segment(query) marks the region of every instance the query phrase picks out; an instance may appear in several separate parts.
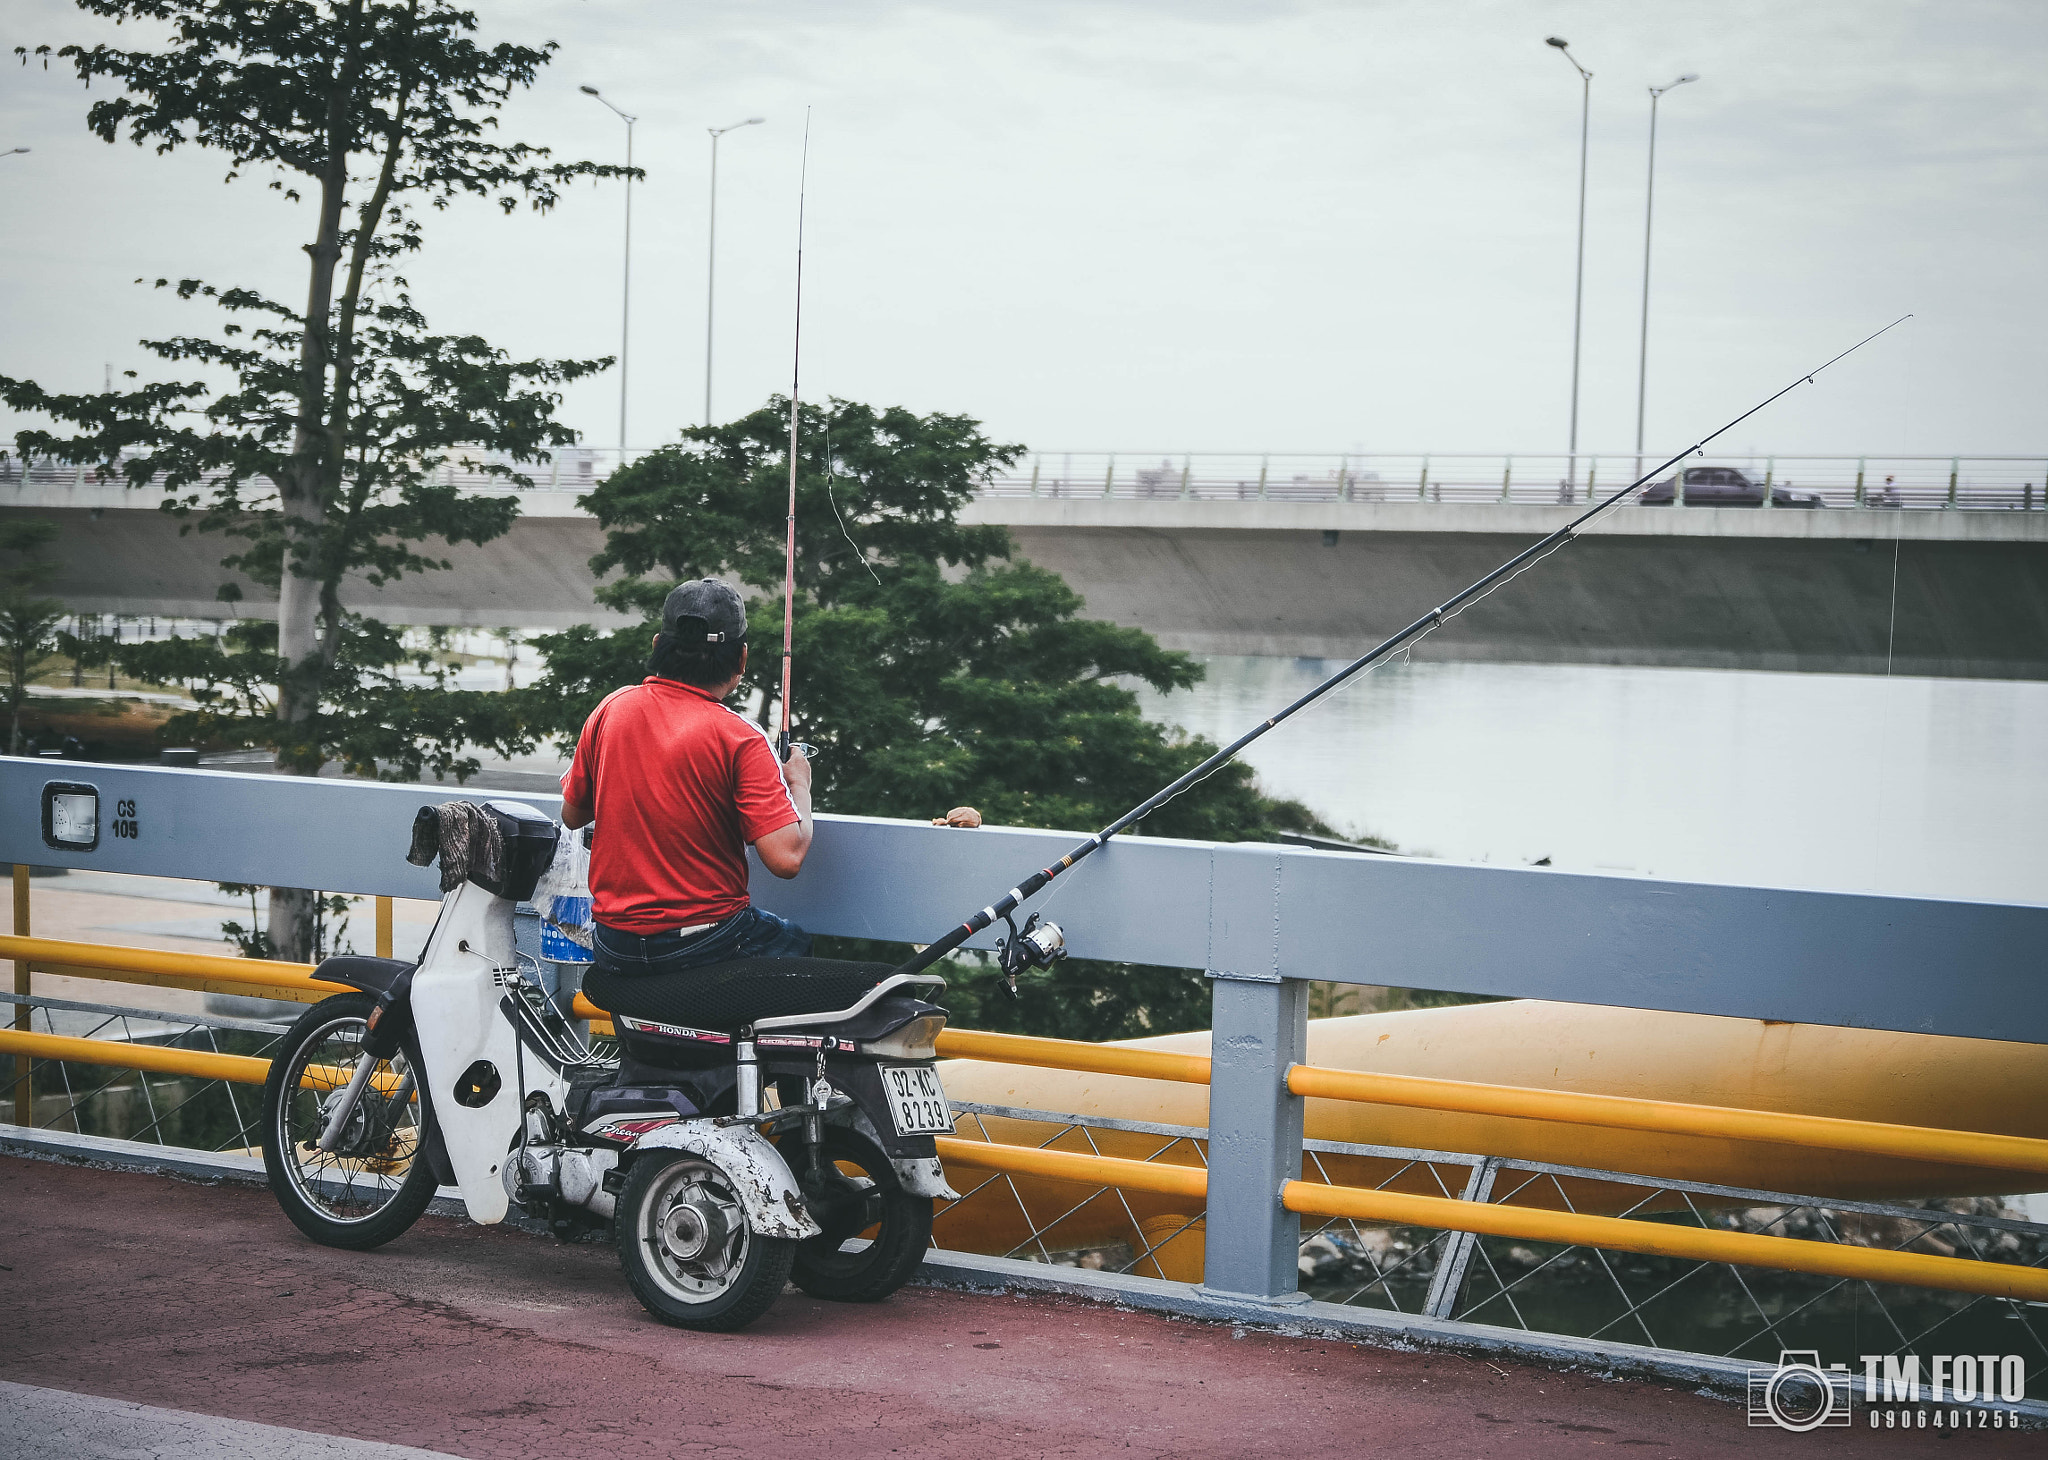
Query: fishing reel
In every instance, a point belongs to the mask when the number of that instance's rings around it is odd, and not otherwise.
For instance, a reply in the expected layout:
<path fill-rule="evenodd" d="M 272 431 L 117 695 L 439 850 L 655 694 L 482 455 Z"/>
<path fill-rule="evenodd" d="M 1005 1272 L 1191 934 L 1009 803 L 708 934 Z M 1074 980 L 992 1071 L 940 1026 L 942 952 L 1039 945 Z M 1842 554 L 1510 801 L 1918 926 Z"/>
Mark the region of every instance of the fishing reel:
<path fill-rule="evenodd" d="M 999 967 L 1006 981 L 1007 990 L 1013 999 L 1021 997 L 1017 984 L 1018 976 L 1033 969 L 1049 967 L 1068 955 L 1063 933 L 1057 924 L 1047 921 L 1041 922 L 1039 914 L 1033 912 L 1020 931 L 1009 913 L 1003 916 L 1010 935 L 997 941 Z"/>

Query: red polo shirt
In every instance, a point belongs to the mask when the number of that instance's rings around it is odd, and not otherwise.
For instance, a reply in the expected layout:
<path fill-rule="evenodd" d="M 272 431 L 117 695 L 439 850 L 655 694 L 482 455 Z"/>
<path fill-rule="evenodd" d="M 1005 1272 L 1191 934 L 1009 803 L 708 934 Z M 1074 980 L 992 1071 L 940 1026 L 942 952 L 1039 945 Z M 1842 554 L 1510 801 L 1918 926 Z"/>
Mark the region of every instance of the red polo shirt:
<path fill-rule="evenodd" d="M 765 731 L 703 690 L 671 680 L 653 677 L 608 695 L 586 722 L 564 782 L 564 797 L 595 811 L 590 880 L 596 921 L 614 929 L 644 935 L 725 919 L 749 906 L 746 846 L 800 819 Z"/>

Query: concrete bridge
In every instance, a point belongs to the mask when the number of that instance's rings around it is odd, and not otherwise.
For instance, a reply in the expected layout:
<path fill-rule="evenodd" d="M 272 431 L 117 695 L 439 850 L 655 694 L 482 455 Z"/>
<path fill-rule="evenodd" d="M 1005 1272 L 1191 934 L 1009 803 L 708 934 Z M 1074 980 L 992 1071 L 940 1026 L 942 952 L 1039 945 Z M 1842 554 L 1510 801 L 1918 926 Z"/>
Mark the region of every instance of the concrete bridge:
<path fill-rule="evenodd" d="M 1617 510 L 1566 552 L 1502 589 L 1417 648 L 1419 657 L 2048 679 L 2048 511 L 1837 508 L 1807 511 L 1629 507 Z M 1088 613 L 1150 630 L 1170 647 L 1209 652 L 1343 657 L 1360 651 L 1582 509 L 1530 503 L 988 497 L 971 505 L 963 520 L 1008 525 L 1023 557 L 1058 572 L 1086 599 Z M 603 535 L 566 490 L 526 493 L 522 520 L 500 541 L 450 550 L 453 570 L 348 593 L 350 603 L 397 623 L 543 628 L 619 621 L 594 606 L 589 562 Z M 89 483 L 12 488 L 0 513 L 31 513 L 58 521 L 64 573 L 53 589 L 77 610 L 133 616 L 220 617 L 221 543 L 210 535 L 185 535 L 143 495 Z M 265 614 L 268 594 L 244 581 L 240 613 Z"/>

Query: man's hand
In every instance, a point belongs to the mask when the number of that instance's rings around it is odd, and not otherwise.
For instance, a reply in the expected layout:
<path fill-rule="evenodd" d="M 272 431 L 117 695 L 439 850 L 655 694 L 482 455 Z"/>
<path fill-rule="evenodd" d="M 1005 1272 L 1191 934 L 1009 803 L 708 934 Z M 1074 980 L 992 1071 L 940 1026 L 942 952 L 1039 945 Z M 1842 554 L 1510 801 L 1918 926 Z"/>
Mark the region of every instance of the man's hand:
<path fill-rule="evenodd" d="M 798 875 L 813 840 L 813 824 L 811 804 L 811 766 L 807 758 L 795 754 L 781 767 L 784 779 L 800 817 L 799 821 L 760 838 L 753 846 L 763 865 L 778 878 L 789 879 Z"/>

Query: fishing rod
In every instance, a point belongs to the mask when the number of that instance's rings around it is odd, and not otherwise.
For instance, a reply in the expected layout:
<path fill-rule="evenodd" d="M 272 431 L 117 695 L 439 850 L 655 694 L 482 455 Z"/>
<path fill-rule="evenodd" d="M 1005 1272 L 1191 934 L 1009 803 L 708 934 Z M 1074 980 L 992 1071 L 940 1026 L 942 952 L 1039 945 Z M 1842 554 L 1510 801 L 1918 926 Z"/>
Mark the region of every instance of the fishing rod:
<path fill-rule="evenodd" d="M 780 730 L 777 746 L 778 762 L 787 763 L 792 752 L 791 727 L 792 654 L 797 491 L 803 247 L 810 111 L 807 107 L 800 169 L 799 222 L 796 252 L 795 319 L 789 425 L 789 478 L 786 532 L 785 591 L 780 710 Z M 799 746 L 798 753 L 810 756 L 810 746 Z"/>
<path fill-rule="evenodd" d="M 895 973 L 916 973 L 926 968 L 999 919 L 1009 927 L 1010 936 L 998 943 L 999 966 L 1014 997 L 1018 974 L 1066 956 L 1061 930 L 1033 914 L 1020 932 L 1010 915 L 1025 901 L 1119 834 L 1223 767 L 1257 739 L 1383 659 L 1441 626 L 1447 619 L 1575 539 L 1581 530 L 1654 478 L 1693 454 L 1703 454 L 1705 446 L 1910 317 L 1910 313 L 1882 328 L 1791 383 L 1514 556 L 1354 660 L 1303 695 L 1087 839 L 1053 865 L 1036 872 L 895 969 Z"/>

